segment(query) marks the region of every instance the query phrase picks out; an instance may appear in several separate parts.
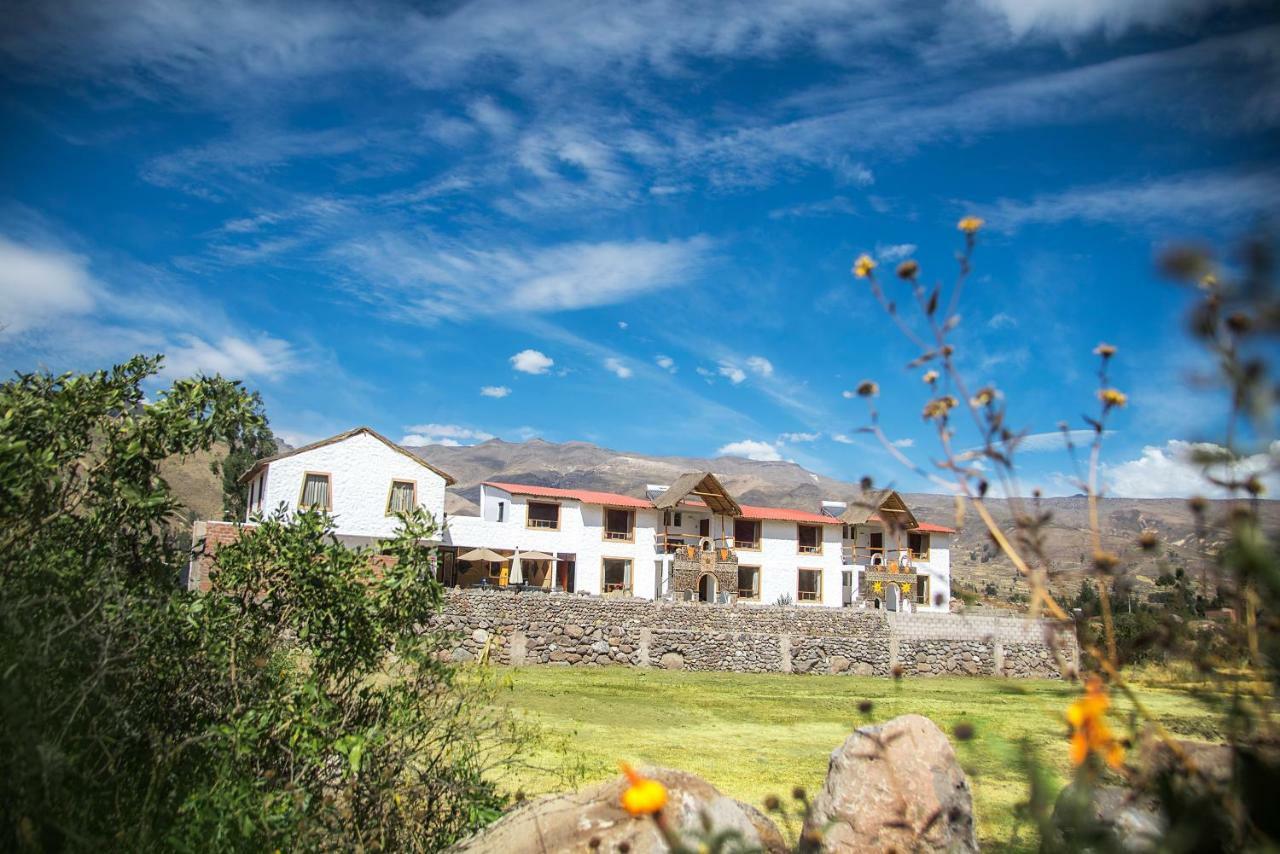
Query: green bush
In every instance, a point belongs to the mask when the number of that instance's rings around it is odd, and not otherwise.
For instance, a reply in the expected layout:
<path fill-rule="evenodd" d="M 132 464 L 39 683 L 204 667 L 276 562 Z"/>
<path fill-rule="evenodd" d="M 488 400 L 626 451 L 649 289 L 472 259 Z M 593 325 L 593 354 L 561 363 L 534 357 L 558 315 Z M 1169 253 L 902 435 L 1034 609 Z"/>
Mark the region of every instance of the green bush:
<path fill-rule="evenodd" d="M 440 532 L 427 515 L 404 516 L 398 536 L 381 548 L 398 560 L 382 572 L 335 541 L 327 518 L 269 519 L 220 552 L 208 595 L 180 591 L 176 582 L 188 555 L 168 531 L 177 508 L 158 470 L 165 458 L 229 445 L 233 453 L 265 426 L 258 402 L 235 383 L 218 378 L 183 381 L 146 401 L 141 384 L 159 367 L 159 359 L 138 358 L 113 370 L 82 376 L 22 375 L 0 387 L 0 830 L 0 848 L 97 849 L 438 848 L 492 818 L 504 803 L 484 777 L 486 767 L 520 746 L 520 736 L 492 714 L 485 682 L 442 663 L 438 638 L 424 630 L 441 601 L 425 542 Z"/>

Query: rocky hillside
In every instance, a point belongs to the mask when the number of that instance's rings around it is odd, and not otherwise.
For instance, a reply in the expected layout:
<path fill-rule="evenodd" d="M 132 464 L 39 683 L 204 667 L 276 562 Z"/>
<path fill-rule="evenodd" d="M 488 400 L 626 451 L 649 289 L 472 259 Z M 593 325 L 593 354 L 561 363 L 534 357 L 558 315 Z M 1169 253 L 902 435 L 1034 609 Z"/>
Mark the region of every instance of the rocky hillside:
<path fill-rule="evenodd" d="M 561 487 L 587 488 L 639 495 L 647 483 L 669 483 L 686 470 L 714 470 L 732 493 L 746 503 L 816 510 L 821 500 L 849 500 L 857 494 L 858 485 L 827 478 L 790 462 L 759 462 L 733 457 L 706 458 L 655 456 L 613 451 L 585 442 L 554 444 L 538 439 L 514 444 L 496 439 L 469 447 L 432 446 L 408 448 L 458 479 L 447 505 L 450 513 L 475 513 L 481 480 L 503 480 Z M 1198 539 L 1192 516 L 1182 499 L 1103 499 L 1100 510 L 1104 547 L 1119 554 L 1144 580 L 1141 587 L 1147 587 L 1165 568 L 1161 560 L 1198 578 L 1205 554 L 1213 551 L 1221 532 L 1210 531 L 1204 544 Z M 1047 551 L 1058 574 L 1055 586 L 1065 590 L 1078 585 L 1078 573 L 1086 567 L 1093 549 L 1089 543 L 1087 502 L 1081 497 L 1044 499 L 1042 509 L 1052 515 L 1044 530 Z M 961 522 L 952 557 L 956 582 L 981 593 L 994 584 L 999 600 L 1025 590 L 1008 561 L 998 553 L 978 520 L 971 514 Z M 173 462 L 165 473 L 195 518 L 219 518 L 221 510 L 220 486 L 205 457 Z M 955 508 L 951 497 L 931 494 L 905 494 L 919 519 L 956 527 Z M 1143 553 L 1136 546 L 1137 535 L 1148 529 L 1157 531 L 1166 547 L 1160 556 Z M 1003 527 L 1011 528 L 1011 510 L 1005 501 L 988 502 Z M 1280 502 L 1265 502 L 1267 522 L 1280 531 Z M 1225 503 L 1218 503 L 1210 511 L 1215 518 L 1225 512 Z"/>

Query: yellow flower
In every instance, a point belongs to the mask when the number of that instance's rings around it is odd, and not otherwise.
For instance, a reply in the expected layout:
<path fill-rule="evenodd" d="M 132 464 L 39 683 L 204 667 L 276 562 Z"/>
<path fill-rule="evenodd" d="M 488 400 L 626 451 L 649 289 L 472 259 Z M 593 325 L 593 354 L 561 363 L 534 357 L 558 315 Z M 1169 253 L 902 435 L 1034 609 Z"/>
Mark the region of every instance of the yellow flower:
<path fill-rule="evenodd" d="M 1124 407 L 1127 402 L 1127 395 L 1117 389 L 1111 388 L 1107 388 L 1099 391 L 1098 396 L 1107 408 L 1114 407 Z"/>
<path fill-rule="evenodd" d="M 922 415 L 925 420 L 940 418 L 944 418 L 954 407 L 958 405 L 956 398 L 950 395 L 947 395 L 930 401 L 925 405 Z"/>
<path fill-rule="evenodd" d="M 857 278 L 864 278 L 868 277 L 877 265 L 874 259 L 866 254 L 862 254 L 856 260 L 852 271 Z"/>
<path fill-rule="evenodd" d="M 985 387 L 978 390 L 971 400 L 971 404 L 976 407 L 986 406 L 992 403 L 995 399 L 996 393 L 994 389 L 990 387 Z"/>
<path fill-rule="evenodd" d="M 929 370 L 922 376 L 922 380 L 927 384 L 932 384 L 937 381 L 939 374 L 937 370 Z"/>
<path fill-rule="evenodd" d="M 1093 353 L 1105 359 L 1115 355 L 1116 351 L 1116 347 L 1113 345 L 1105 343 L 1100 343 L 1093 351 Z"/>
<path fill-rule="evenodd" d="M 968 235 L 972 235 L 978 232 L 982 228 L 985 223 L 983 219 L 976 216 L 969 215 L 964 217 L 958 222 L 957 226 L 959 230 Z"/>
<path fill-rule="evenodd" d="M 1217 284 L 1217 277 L 1212 273 L 1207 273 L 1200 279 L 1199 286 L 1205 290 L 1211 290 L 1215 288 Z"/>
<path fill-rule="evenodd" d="M 621 806 L 632 816 L 652 815 L 660 811 L 667 802 L 667 790 L 661 782 L 643 776 L 627 763 L 620 763 L 621 769 L 627 777 L 630 784 L 620 797 Z"/>
<path fill-rule="evenodd" d="M 1072 703 L 1067 709 L 1066 718 L 1072 729 L 1069 754 L 1072 765 L 1081 766 L 1091 754 L 1096 754 L 1112 767 L 1117 768 L 1122 764 L 1124 752 L 1123 747 L 1114 737 L 1104 718 L 1111 703 L 1100 680 L 1095 675 L 1087 681 L 1085 695 Z"/>

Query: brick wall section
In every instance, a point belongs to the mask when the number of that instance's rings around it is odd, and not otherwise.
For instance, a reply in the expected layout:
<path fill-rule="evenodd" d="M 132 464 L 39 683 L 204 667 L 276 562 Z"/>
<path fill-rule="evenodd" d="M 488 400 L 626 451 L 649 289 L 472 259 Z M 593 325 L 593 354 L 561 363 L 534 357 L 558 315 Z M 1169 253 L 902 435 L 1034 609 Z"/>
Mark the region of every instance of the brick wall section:
<path fill-rule="evenodd" d="M 949 614 L 904 614 L 848 609 L 738 605 L 734 607 L 570 595 L 450 590 L 437 625 L 454 634 L 453 660 L 466 661 L 484 655 L 497 664 L 570 666 L 620 664 L 678 669 L 746 672 L 839 673 L 889 676 L 898 666 L 905 676 L 968 675 L 1056 678 L 1076 666 L 1078 655 L 1073 634 L 1051 631 L 1048 623 L 1012 618 L 971 617 Z"/>
<path fill-rule="evenodd" d="M 214 555 L 220 546 L 237 540 L 241 529 L 252 529 L 255 525 L 216 521 L 198 521 L 193 524 L 191 556 L 187 570 L 180 583 L 185 589 L 206 592 L 210 589 L 209 574 L 214 562 Z"/>

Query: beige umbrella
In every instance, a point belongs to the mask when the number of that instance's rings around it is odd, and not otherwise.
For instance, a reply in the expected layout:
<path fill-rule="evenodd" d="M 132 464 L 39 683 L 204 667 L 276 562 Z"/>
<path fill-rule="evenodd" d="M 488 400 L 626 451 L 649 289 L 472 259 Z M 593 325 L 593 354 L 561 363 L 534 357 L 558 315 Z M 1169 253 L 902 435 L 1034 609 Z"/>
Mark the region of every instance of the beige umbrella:
<path fill-rule="evenodd" d="M 458 555 L 458 559 L 468 561 L 479 561 L 504 562 L 509 559 L 505 556 L 491 549 L 485 548 L 477 548 Z"/>
<path fill-rule="evenodd" d="M 522 559 L 533 560 L 550 560 L 554 559 L 552 555 L 546 553 L 535 551 L 526 551 L 518 553 Z"/>

